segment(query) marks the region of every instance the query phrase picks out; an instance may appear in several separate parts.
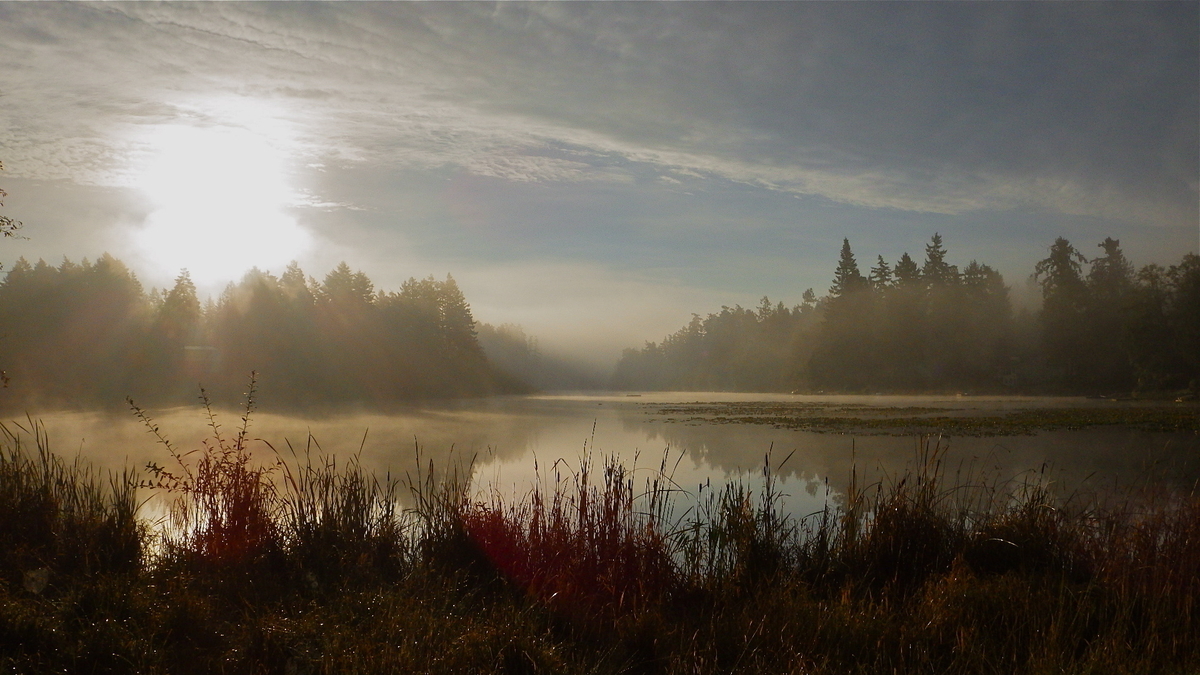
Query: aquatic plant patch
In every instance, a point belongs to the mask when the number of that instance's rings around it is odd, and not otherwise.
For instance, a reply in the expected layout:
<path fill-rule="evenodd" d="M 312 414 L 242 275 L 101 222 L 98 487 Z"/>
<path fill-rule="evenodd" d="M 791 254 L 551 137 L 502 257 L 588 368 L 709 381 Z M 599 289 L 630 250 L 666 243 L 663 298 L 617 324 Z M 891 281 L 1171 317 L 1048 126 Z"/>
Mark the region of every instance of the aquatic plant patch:
<path fill-rule="evenodd" d="M 1141 406 L 1024 408 L 1001 413 L 964 408 L 882 407 L 815 404 L 773 405 L 727 403 L 717 404 L 667 405 L 646 404 L 642 409 L 659 420 L 685 424 L 751 424 L 821 433 L 846 433 L 909 436 L 921 434 L 941 434 L 947 436 L 1003 436 L 1035 434 L 1040 431 L 1073 430 L 1097 427 L 1121 427 L 1150 432 L 1200 431 L 1200 406 L 1193 403 Z"/>

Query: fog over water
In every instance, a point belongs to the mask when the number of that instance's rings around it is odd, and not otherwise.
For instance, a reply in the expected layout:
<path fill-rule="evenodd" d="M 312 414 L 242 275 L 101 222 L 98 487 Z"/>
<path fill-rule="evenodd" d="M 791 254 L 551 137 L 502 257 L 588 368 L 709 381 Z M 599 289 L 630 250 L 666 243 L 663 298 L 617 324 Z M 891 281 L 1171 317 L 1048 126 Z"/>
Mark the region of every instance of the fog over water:
<path fill-rule="evenodd" d="M 761 489 L 763 463 L 769 452 L 788 510 L 801 515 L 820 510 L 828 498 L 836 502 L 845 490 L 853 468 L 869 482 L 896 476 L 915 460 L 918 444 L 914 436 L 849 433 L 819 433 L 776 428 L 766 424 L 724 424 L 674 412 L 690 404 L 759 402 L 826 405 L 831 410 L 871 416 L 882 409 L 921 406 L 942 415 L 980 415 L 1020 409 L 1105 405 L 1081 398 L 889 396 L 817 396 L 674 392 L 666 393 L 498 397 L 420 405 L 384 413 L 351 413 L 306 417 L 254 412 L 249 430 L 252 450 L 260 461 L 273 461 L 272 447 L 287 461 L 306 452 L 343 463 L 355 456 L 370 471 L 403 479 L 432 464 L 439 472 L 452 465 L 470 465 L 479 498 L 524 496 L 537 481 L 550 485 L 556 477 L 569 481 L 589 454 L 597 472 L 607 457 L 616 457 L 633 468 L 639 487 L 663 465 L 680 491 L 681 509 L 694 500 L 701 483 L 718 489 L 731 480 L 745 480 L 751 488 Z M 1200 478 L 1200 437 L 1193 433 L 1152 433 L 1117 426 L 1070 431 L 1044 431 L 1031 435 L 941 438 L 930 441 L 943 449 L 947 476 L 1056 483 L 1062 495 L 1102 493 L 1114 485 L 1156 485 L 1184 489 Z M 169 466 L 170 455 L 132 414 L 70 412 L 42 415 L 54 452 L 70 457 L 77 455 L 103 469 L 142 468 L 150 461 Z M 181 452 L 198 448 L 212 433 L 201 407 L 146 411 Z M 241 423 L 238 410 L 218 410 L 216 418 L 228 440 L 235 436 Z M 28 420 L 5 422 L 14 431 Z"/>

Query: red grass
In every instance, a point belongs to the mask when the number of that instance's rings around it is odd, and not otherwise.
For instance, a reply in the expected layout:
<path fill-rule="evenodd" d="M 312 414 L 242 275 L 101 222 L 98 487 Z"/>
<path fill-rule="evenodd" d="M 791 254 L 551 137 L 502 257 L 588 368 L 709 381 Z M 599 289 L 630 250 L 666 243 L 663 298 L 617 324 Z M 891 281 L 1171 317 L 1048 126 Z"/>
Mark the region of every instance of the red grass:
<path fill-rule="evenodd" d="M 156 479 L 144 485 L 177 496 L 170 506 L 170 530 L 166 536 L 167 550 L 185 554 L 202 563 L 222 565 L 243 563 L 261 556 L 278 544 L 278 534 L 274 516 L 276 497 L 273 485 L 269 479 L 270 468 L 252 465 L 247 443 L 249 420 L 254 406 L 255 374 L 252 375 L 241 426 L 233 442 L 228 442 L 222 434 L 206 392 L 201 388 L 201 396 L 214 436 L 199 448 L 182 454 L 166 439 L 148 416 L 130 400 L 134 412 L 168 450 L 177 464 L 175 472 L 151 463 L 146 466 Z"/>
<path fill-rule="evenodd" d="M 507 507 L 496 497 L 491 504 L 477 503 L 466 505 L 461 519 L 471 539 L 507 579 L 546 605 L 573 616 L 611 615 L 638 609 L 660 602 L 673 587 L 677 575 L 659 522 L 653 515 L 636 511 L 633 481 L 626 469 L 614 460 L 606 462 L 602 486 L 590 485 L 590 465 L 585 461 L 575 477 L 572 491 L 560 480 L 549 499 L 536 489 L 528 499 Z"/>

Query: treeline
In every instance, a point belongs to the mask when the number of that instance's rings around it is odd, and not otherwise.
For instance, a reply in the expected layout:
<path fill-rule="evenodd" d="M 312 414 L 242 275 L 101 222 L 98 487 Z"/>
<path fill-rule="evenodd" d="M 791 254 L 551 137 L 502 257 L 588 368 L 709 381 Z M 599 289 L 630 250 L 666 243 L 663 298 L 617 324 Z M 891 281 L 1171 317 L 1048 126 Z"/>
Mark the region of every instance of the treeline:
<path fill-rule="evenodd" d="M 994 268 L 973 260 L 963 268 L 950 264 L 940 235 L 932 236 L 921 265 L 906 252 L 892 265 L 880 257 L 864 275 L 845 240 L 828 295 L 818 299 L 810 288 L 800 304 L 790 307 L 764 299 L 755 311 L 736 306 L 702 318 L 695 314 L 690 324 L 659 342 L 624 351 L 613 376 L 613 387 L 624 389 L 893 392 L 950 390 L 1107 393 L 1195 388 L 1200 372 L 1200 257 L 1190 253 L 1170 269 L 1151 264 L 1136 272 L 1113 238 L 1099 243 L 1103 255 L 1089 261 L 1065 239 L 1058 239 L 1032 273 L 1042 288 L 1043 306 L 1039 312 L 1014 314 L 1005 280 Z"/>
<path fill-rule="evenodd" d="M 124 264 L 107 254 L 93 262 L 65 260 L 60 266 L 17 260 L 0 286 L 0 366 L 6 371 L 7 387 L 0 400 L 9 407 L 35 405 L 111 408 L 130 395 L 144 405 L 194 401 L 200 384 L 216 398 L 241 396 L 251 371 L 259 372 L 259 391 L 273 405 L 398 401 L 426 397 L 453 397 L 519 390 L 520 385 L 494 372 L 479 344 L 470 308 L 453 278 L 408 279 L 397 292 L 378 291 L 368 277 L 342 263 L 318 282 L 292 263 L 280 277 L 254 269 L 214 300 L 202 304 L 187 271 L 180 274 L 172 288 L 146 291 Z"/>
<path fill-rule="evenodd" d="M 496 326 L 481 322 L 477 327 L 477 337 L 489 360 L 500 374 L 516 382 L 522 383 L 539 390 L 589 390 L 602 388 L 607 376 L 594 373 L 588 368 L 556 354 L 544 351 L 536 337 L 528 335 L 520 325 L 507 323 Z"/>

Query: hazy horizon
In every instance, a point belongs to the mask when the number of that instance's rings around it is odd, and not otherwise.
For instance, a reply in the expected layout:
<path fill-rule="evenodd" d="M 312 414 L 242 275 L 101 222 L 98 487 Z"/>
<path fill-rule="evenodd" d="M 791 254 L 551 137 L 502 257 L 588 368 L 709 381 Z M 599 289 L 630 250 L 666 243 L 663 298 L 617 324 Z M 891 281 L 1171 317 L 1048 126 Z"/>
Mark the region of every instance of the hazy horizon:
<path fill-rule="evenodd" d="M 880 254 L 893 265 L 904 251 L 919 259 L 931 234 L 942 233 L 951 263 L 985 262 L 1003 274 L 1016 305 L 1029 295 L 1028 275 L 1059 235 L 1091 258 L 1104 237 L 1118 238 L 1134 265 L 1173 264 L 1200 239 L 1200 57 L 1197 3 L 1067 4 L 816 3 L 491 4 L 0 4 L 0 186 L 9 192 L 2 213 L 24 222 L 26 239 L 0 241 L 0 262 L 95 258 L 106 251 L 126 262 L 148 288 L 169 286 L 182 267 L 213 297 L 253 265 L 278 275 L 292 259 L 318 279 L 342 260 L 389 291 L 411 277 L 454 275 L 479 322 L 519 324 L 546 349 L 609 368 L 624 347 L 638 347 L 724 305 L 754 306 L 763 295 L 792 306 L 810 286 L 820 297 L 829 288 L 842 239 L 848 237 L 864 269 Z"/>

